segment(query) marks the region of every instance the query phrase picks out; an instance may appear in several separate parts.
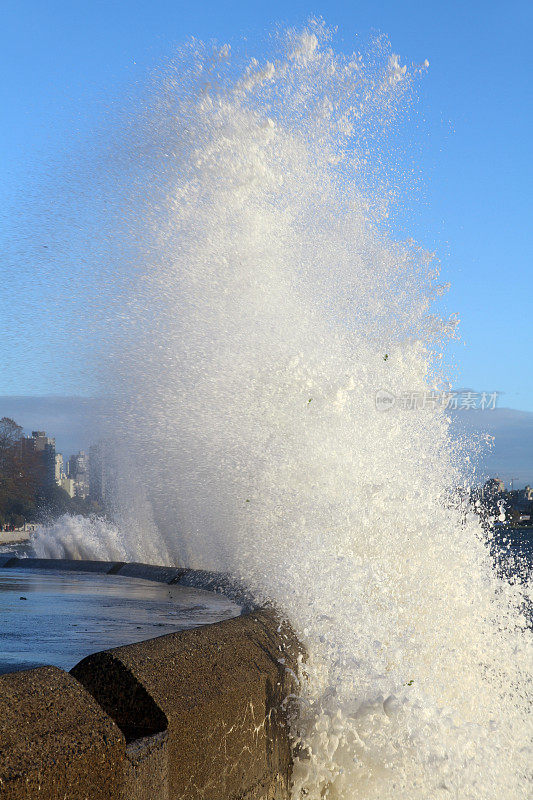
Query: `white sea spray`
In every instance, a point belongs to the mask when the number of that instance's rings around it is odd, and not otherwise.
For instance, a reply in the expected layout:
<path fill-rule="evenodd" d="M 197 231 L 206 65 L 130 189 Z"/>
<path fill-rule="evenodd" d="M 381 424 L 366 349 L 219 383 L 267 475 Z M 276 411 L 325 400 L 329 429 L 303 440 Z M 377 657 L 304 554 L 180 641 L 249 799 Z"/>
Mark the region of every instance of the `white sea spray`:
<path fill-rule="evenodd" d="M 497 579 L 478 520 L 450 500 L 450 488 L 460 483 L 468 462 L 449 437 L 447 415 L 441 408 L 376 410 L 376 392 L 425 392 L 445 386 L 438 355 L 455 322 L 438 318 L 431 308 L 439 289 L 435 264 L 415 243 L 393 240 L 386 223 L 395 195 L 384 177 L 387 136 L 410 103 L 415 72 L 383 46 L 371 66 L 360 56 L 336 54 L 322 25 L 311 24 L 303 33 L 289 32 L 270 57 L 245 63 L 227 47 L 189 46 L 157 80 L 145 105 L 113 141 L 112 174 L 105 199 L 110 223 L 94 233 L 106 258 L 93 265 L 95 287 L 88 329 L 94 337 L 98 376 L 111 408 L 101 428 L 118 468 L 114 522 L 63 519 L 37 535 L 38 554 L 141 560 L 232 572 L 260 597 L 273 601 L 294 626 L 310 654 L 301 671 L 299 713 L 293 727 L 295 742 L 294 798 L 361 800 L 527 800 L 531 790 L 531 639 L 520 611 L 520 588 Z"/>

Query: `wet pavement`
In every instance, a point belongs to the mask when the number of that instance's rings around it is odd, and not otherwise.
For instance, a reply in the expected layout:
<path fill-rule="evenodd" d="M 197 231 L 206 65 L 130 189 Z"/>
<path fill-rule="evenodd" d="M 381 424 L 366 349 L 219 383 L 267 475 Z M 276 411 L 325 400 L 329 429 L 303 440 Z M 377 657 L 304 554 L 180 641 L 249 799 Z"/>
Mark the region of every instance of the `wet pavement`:
<path fill-rule="evenodd" d="M 82 658 L 97 651 L 139 641 L 161 635 L 238 616 L 241 610 L 239 606 L 222 595 L 178 585 L 174 586 L 121 576 L 9 568 L 0 571 L 0 674 L 50 664 L 69 670 Z"/>

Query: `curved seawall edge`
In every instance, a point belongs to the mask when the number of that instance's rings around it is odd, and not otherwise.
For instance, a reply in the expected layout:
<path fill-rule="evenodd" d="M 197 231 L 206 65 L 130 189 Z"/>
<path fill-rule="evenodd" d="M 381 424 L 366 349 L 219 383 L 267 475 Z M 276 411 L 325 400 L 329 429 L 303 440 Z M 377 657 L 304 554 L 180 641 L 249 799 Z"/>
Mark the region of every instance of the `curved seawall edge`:
<path fill-rule="evenodd" d="M 0 702 L 4 722 L 0 736 L 0 795 L 11 800 L 33 798 L 74 800 L 108 798 L 119 800 L 200 800 L 280 800 L 289 796 L 292 761 L 289 735 L 290 709 L 285 699 L 295 691 L 294 678 L 301 648 L 289 625 L 279 619 L 274 609 L 254 607 L 245 589 L 224 576 L 175 568 L 115 562 L 74 562 L 2 557 L 0 568 L 72 569 L 115 574 L 128 574 L 169 583 L 187 581 L 187 585 L 230 593 L 233 600 L 241 593 L 245 608 L 240 617 L 95 653 L 85 658 L 68 673 L 51 666 L 0 676 Z"/>

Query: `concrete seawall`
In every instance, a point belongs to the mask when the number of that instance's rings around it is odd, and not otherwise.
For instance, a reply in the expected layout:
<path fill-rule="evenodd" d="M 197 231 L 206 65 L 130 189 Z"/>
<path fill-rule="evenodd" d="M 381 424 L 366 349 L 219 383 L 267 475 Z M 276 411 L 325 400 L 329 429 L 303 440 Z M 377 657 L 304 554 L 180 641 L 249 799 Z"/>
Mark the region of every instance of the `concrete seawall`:
<path fill-rule="evenodd" d="M 300 647 L 289 626 L 281 622 L 272 608 L 255 608 L 243 588 L 225 576 L 187 570 L 134 564 L 28 559 L 0 557 L 0 568 L 70 569 L 131 575 L 172 584 L 178 583 L 223 591 L 246 608 L 240 617 L 92 654 L 67 673 L 51 666 L 0 676 L 0 797 L 12 800 L 100 800 L 201 800 L 281 800 L 289 796 L 291 764 L 288 718 L 291 709 L 287 697 L 296 691 L 294 676 Z"/>

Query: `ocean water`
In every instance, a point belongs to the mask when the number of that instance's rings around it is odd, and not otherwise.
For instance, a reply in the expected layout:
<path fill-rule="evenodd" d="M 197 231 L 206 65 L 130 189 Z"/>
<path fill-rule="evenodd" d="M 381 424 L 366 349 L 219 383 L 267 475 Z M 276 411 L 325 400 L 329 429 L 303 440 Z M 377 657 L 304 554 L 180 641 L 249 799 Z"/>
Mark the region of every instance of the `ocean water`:
<path fill-rule="evenodd" d="M 0 674 L 52 664 L 68 671 L 84 657 L 98 651 L 239 616 L 240 607 L 221 595 L 187 587 L 166 585 L 127 577 L 10 567 L 0 570 Z"/>
<path fill-rule="evenodd" d="M 505 525 L 495 529 L 490 536 L 491 549 L 497 569 L 500 575 L 513 583 L 517 582 L 525 586 L 531 579 L 533 572 L 533 526 L 520 526 L 514 527 Z M 531 601 L 531 595 L 526 598 Z"/>
<path fill-rule="evenodd" d="M 311 23 L 305 30 L 280 33 L 261 61 L 225 46 L 188 44 L 117 115 L 116 125 L 107 126 L 83 186 L 91 200 L 78 221 L 88 250 L 79 282 L 87 299 L 87 313 L 70 322 L 74 334 L 90 342 L 92 373 L 108 409 L 94 423 L 106 445 L 108 467 L 115 468 L 112 521 L 65 518 L 39 530 L 34 544 L 37 555 L 136 560 L 226 571 L 246 581 L 259 600 L 270 599 L 291 622 L 308 649 L 308 661 L 301 665 L 298 713 L 291 726 L 295 744 L 294 797 L 310 800 L 525 800 L 532 795 L 531 637 L 523 607 L 529 579 L 507 581 L 494 567 L 489 536 L 451 490 L 470 481 L 476 446 L 454 441 L 443 408 L 377 410 L 375 394 L 442 390 L 448 386 L 441 353 L 457 322 L 437 315 L 434 302 L 441 293 L 436 262 L 413 241 L 396 239 L 389 221 L 399 197 L 396 187 L 395 131 L 414 103 L 416 83 L 427 66 L 406 66 L 382 39 L 369 54 L 341 54 L 323 24 Z"/>

